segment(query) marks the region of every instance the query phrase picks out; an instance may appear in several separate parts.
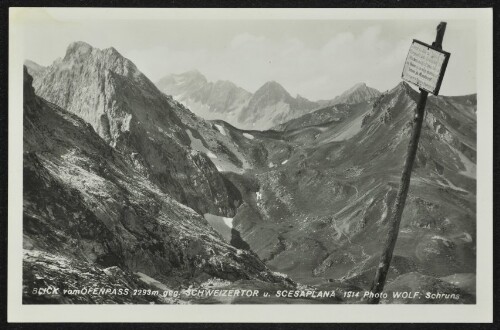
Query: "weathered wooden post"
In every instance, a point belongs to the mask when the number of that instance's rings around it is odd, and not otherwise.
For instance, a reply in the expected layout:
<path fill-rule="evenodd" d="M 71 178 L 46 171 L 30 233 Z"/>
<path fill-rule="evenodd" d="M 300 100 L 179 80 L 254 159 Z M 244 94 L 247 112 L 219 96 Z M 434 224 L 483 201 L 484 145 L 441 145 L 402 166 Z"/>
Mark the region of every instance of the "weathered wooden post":
<path fill-rule="evenodd" d="M 380 294 L 384 288 L 399 230 L 402 215 L 409 188 L 412 169 L 416 154 L 425 112 L 426 103 L 429 91 L 437 96 L 450 54 L 442 51 L 442 42 L 446 27 L 446 22 L 441 22 L 437 27 L 437 32 L 435 40 L 431 46 L 416 40 L 414 40 L 409 52 L 402 75 L 403 79 L 416 85 L 420 88 L 420 97 L 415 112 L 413 127 L 409 143 L 399 188 L 394 207 L 394 211 L 391 219 L 389 223 L 389 229 L 375 277 L 371 289 L 371 294 L 368 303 L 373 304 L 378 304 L 380 300 Z"/>

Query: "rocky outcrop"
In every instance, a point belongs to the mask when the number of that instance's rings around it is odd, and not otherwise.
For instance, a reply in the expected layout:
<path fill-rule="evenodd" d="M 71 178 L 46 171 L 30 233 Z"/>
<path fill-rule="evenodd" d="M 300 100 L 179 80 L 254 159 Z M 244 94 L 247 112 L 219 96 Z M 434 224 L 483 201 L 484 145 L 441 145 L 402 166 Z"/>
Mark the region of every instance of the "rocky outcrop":
<path fill-rule="evenodd" d="M 23 304 L 123 304 L 178 303 L 180 299 L 165 298 L 160 295 L 133 295 L 134 291 L 153 291 L 155 288 L 142 282 L 138 276 L 129 272 L 126 272 L 115 266 L 106 268 L 101 268 L 92 264 L 36 250 L 25 250 L 23 257 L 23 271 L 24 275 L 23 284 Z M 44 294 L 45 289 L 50 289 L 51 294 Z"/>
<path fill-rule="evenodd" d="M 186 131 L 187 127 L 181 121 L 175 113 L 178 105 L 158 90 L 152 82 L 138 70 L 132 62 L 122 56 L 113 48 L 101 50 L 82 42 L 75 42 L 69 46 L 65 56 L 46 68 L 44 74 L 34 81 L 35 92 L 45 99 L 77 115 L 90 124 L 99 135 L 111 146 L 125 156 L 125 161 L 142 172 L 158 185 L 161 190 L 202 214 L 207 212 L 220 215 L 233 215 L 235 208 L 229 197 L 225 184 L 217 169 L 205 153 L 192 153 L 191 140 Z"/>
<path fill-rule="evenodd" d="M 28 73 L 33 77 L 37 77 L 41 76 L 45 73 L 46 67 L 45 67 L 34 62 L 29 60 L 24 61 L 24 65 L 27 69 Z"/>

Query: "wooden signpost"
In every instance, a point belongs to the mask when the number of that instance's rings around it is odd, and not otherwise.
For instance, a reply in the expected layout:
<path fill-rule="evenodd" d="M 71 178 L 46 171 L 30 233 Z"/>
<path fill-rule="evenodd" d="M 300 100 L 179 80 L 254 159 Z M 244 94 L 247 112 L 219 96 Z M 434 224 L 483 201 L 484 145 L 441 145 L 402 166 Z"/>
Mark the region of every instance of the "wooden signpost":
<path fill-rule="evenodd" d="M 435 42 L 430 46 L 420 41 L 414 40 L 409 51 L 403 71 L 402 75 L 402 79 L 419 87 L 420 91 L 420 97 L 416 108 L 412 131 L 409 143 L 399 188 L 394 207 L 394 211 L 391 219 L 389 223 L 389 229 L 375 277 L 371 289 L 371 293 L 368 303 L 373 304 L 378 304 L 380 300 L 380 294 L 384 287 L 398 235 L 402 215 L 409 188 L 412 169 L 418 146 L 428 93 L 438 94 L 448 61 L 450 54 L 441 50 L 446 26 L 446 22 L 441 22 L 437 27 L 437 32 Z"/>

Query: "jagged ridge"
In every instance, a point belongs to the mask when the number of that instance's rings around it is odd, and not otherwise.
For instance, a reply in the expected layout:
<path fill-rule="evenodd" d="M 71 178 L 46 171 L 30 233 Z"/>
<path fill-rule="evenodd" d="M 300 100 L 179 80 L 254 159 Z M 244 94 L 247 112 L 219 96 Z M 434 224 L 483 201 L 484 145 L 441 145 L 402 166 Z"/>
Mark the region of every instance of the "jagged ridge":
<path fill-rule="evenodd" d="M 100 50 L 82 42 L 77 42 L 70 45 L 63 59 L 59 59 L 46 69 L 44 74 L 34 81 L 36 93 L 47 100 L 77 115 L 92 125 L 96 132 L 114 148 L 123 154 L 128 163 L 155 181 L 162 190 L 202 214 L 207 212 L 222 215 L 233 215 L 235 208 L 232 197 L 228 195 L 225 182 L 209 158 L 204 153 L 193 153 L 191 149 L 191 140 L 187 133 L 187 128 L 176 115 L 177 104 L 160 92 L 152 82 L 140 72 L 132 62 L 122 56 L 113 48 Z"/>
<path fill-rule="evenodd" d="M 104 284 L 110 281 L 105 269 L 123 280 L 122 284 L 129 288 L 141 285 L 133 273 L 140 272 L 159 279 L 170 285 L 180 285 L 214 277 L 231 280 L 250 279 L 289 284 L 283 277 L 273 275 L 253 253 L 237 249 L 224 242 L 202 216 L 179 203 L 161 191 L 156 183 L 130 164 L 124 155 L 113 148 L 94 132 L 93 128 L 75 115 L 35 95 L 31 84 L 32 78 L 24 68 L 24 218 L 23 222 L 25 258 L 34 269 L 26 268 L 25 285 L 35 285 L 35 278 L 42 276 L 46 285 L 67 286 L 72 280 L 72 268 L 87 270 L 87 275 L 77 272 L 82 278 L 80 283 L 96 281 Z M 63 302 L 71 301 L 71 297 L 60 297 Z M 52 269 L 46 264 L 53 264 Z"/>

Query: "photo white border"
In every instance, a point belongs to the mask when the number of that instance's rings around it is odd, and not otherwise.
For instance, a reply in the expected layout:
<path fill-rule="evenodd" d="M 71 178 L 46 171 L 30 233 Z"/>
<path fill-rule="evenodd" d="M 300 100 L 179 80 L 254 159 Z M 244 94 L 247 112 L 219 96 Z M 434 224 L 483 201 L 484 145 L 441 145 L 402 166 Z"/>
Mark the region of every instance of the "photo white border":
<path fill-rule="evenodd" d="M 493 314 L 493 25 L 491 8 L 475 9 L 362 9 L 161 9 L 60 8 L 9 8 L 9 115 L 8 166 L 8 289 L 7 310 L 8 322 L 312 322 L 316 323 L 345 322 L 493 322 Z M 376 20 L 433 19 L 437 20 L 466 19 L 476 20 L 477 25 L 477 234 L 477 303 L 473 305 L 22 305 L 22 257 L 23 115 L 23 73 L 24 51 L 20 26 L 25 21 L 33 18 L 36 11 L 42 10 L 56 20 L 115 19 L 139 20 L 148 19 L 227 19 L 231 20 L 248 19 L 294 19 Z"/>

